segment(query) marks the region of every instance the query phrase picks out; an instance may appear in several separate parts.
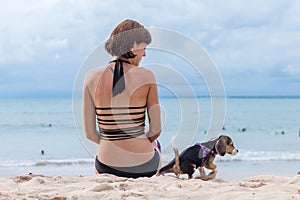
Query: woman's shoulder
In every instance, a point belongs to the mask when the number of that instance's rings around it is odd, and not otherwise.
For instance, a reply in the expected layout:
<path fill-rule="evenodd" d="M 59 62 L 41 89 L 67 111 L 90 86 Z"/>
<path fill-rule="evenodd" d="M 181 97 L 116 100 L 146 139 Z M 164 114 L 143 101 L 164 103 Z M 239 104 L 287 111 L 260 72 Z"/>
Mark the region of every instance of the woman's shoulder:
<path fill-rule="evenodd" d="M 95 68 L 90 70 L 86 73 L 86 75 L 90 76 L 101 73 L 105 70 L 106 67 L 97 67 L 99 68 Z"/>
<path fill-rule="evenodd" d="M 144 67 L 138 67 L 138 77 L 143 80 L 147 82 L 156 82 L 155 80 L 155 76 L 152 70 Z"/>
<path fill-rule="evenodd" d="M 140 73 L 145 76 L 153 78 L 152 77 L 154 78 L 154 72 L 153 74 L 152 70 L 149 69 L 144 67 L 138 67 L 138 69 L 139 73 Z"/>
<path fill-rule="evenodd" d="M 85 82 L 88 83 L 95 80 L 96 79 L 97 79 L 101 76 L 104 71 L 106 67 L 101 67 L 93 69 L 92 69 L 87 72 L 85 76 Z"/>

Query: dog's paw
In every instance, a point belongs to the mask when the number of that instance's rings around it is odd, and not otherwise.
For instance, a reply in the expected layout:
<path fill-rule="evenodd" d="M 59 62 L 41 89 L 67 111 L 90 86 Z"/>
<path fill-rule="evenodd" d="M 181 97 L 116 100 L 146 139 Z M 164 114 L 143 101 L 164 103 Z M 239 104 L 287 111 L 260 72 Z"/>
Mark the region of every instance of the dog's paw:
<path fill-rule="evenodd" d="M 166 174 L 158 172 L 157 171 L 156 176 L 162 176 L 160 175 L 164 176 Z"/>
<path fill-rule="evenodd" d="M 193 178 L 198 179 L 200 179 L 204 181 L 207 181 L 211 179 L 207 176 L 198 176 Z"/>
<path fill-rule="evenodd" d="M 216 171 L 213 171 L 211 172 L 206 176 L 210 179 L 214 179 L 216 177 L 217 173 Z"/>
<path fill-rule="evenodd" d="M 214 179 L 216 176 L 217 172 L 213 171 L 211 172 L 207 175 L 201 175 L 194 178 L 198 179 L 202 179 L 200 180 L 206 181 Z"/>

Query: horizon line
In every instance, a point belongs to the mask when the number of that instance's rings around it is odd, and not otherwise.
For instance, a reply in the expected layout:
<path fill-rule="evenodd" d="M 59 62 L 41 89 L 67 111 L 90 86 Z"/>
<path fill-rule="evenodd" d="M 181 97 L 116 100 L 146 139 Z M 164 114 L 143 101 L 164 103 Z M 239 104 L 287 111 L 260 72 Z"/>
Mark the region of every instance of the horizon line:
<path fill-rule="evenodd" d="M 219 96 L 200 95 L 196 95 L 198 96 L 178 96 L 178 98 L 239 98 L 243 99 L 243 98 L 247 99 L 246 98 L 252 99 L 251 98 L 288 98 L 300 98 L 300 95 L 237 95 Z M 67 98 L 73 99 L 73 97 L 72 95 L 60 96 L 46 96 L 40 95 L 42 96 L 17 96 L 13 97 L 13 96 L 4 97 L 0 97 L 2 100 L 7 99 L 69 99 Z M 176 96 L 170 95 L 169 96 L 165 95 L 160 95 L 159 98 L 177 98 Z"/>

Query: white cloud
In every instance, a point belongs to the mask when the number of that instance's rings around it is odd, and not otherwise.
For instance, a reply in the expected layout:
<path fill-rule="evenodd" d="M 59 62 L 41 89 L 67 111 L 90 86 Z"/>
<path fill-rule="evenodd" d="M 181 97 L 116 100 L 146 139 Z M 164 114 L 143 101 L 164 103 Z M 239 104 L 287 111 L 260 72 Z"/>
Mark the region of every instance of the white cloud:
<path fill-rule="evenodd" d="M 246 30 L 236 30 L 228 31 L 224 33 L 220 33 L 222 39 L 218 39 L 219 43 L 216 48 L 213 44 L 210 48 L 213 56 L 219 64 L 226 69 L 231 70 L 236 70 L 241 71 L 249 69 L 253 69 L 258 71 L 265 70 L 275 67 L 280 63 L 285 62 L 289 62 L 297 58 L 289 53 L 298 48 L 291 41 L 296 42 L 300 39 L 300 35 L 298 35 L 291 33 L 287 33 L 283 32 L 279 33 L 272 30 L 264 29 L 248 29 Z"/>
<path fill-rule="evenodd" d="M 62 39 L 54 38 L 46 38 L 36 37 L 34 43 L 39 47 L 45 47 L 49 49 L 58 50 L 66 48 L 68 44 L 68 39 L 66 38 Z"/>
<path fill-rule="evenodd" d="M 300 52 L 300 1 L 294 0 L 255 0 L 251 1 L 241 0 L 230 0 L 226 1 L 210 0 L 199 1 L 195 0 L 185 0 L 181 1 L 165 0 L 144 1 L 134 0 L 127 3 L 119 0 L 105 1 L 90 0 L 86 1 L 72 0 L 29 0 L 25 1 L 17 0 L 1 1 L 0 12 L 0 67 L 11 64 L 30 63 L 38 69 L 42 65 L 48 65 L 53 70 L 62 71 L 62 67 L 57 63 L 66 62 L 74 67 L 73 71 L 67 68 L 64 74 L 76 73 L 76 68 L 94 47 L 105 40 L 115 25 L 125 18 L 130 18 L 138 20 L 146 26 L 169 28 L 181 32 L 195 40 L 205 47 L 225 76 L 246 71 L 250 71 L 261 74 L 267 74 L 271 71 L 281 72 L 285 75 L 299 74 L 295 63 L 298 63 Z M 287 66 L 281 71 L 282 66 Z"/>
<path fill-rule="evenodd" d="M 56 51 L 68 48 L 71 42 L 73 46 L 77 44 L 79 48 L 69 49 L 69 54 L 83 50 L 88 46 L 91 39 L 91 35 L 95 34 L 92 24 L 96 23 L 95 19 L 89 20 L 89 9 L 82 3 L 71 4 L 71 1 L 52 1 L 34 1 L 22 3 L 24 1 L 14 1 L 1 7 L 0 10 L 1 15 L 0 22 L 0 35 L 1 39 L 0 46 L 0 50 L 3 54 L 1 60 L 7 63 L 18 61 L 38 61 L 38 60 L 42 53 L 55 53 Z M 95 44 L 95 38 L 92 38 L 92 39 Z"/>
<path fill-rule="evenodd" d="M 283 72 L 289 75 L 296 76 L 300 76 L 300 66 L 298 65 L 289 65 L 282 69 Z"/>
<path fill-rule="evenodd" d="M 58 53 L 55 54 L 55 59 L 58 60 L 61 58 L 61 55 Z"/>

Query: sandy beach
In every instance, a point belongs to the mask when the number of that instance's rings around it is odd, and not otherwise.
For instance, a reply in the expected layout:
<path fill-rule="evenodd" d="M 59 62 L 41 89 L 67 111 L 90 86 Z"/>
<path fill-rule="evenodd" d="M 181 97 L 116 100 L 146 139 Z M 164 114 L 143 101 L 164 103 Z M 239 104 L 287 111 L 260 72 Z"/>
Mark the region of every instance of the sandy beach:
<path fill-rule="evenodd" d="M 141 178 L 135 179 L 118 177 L 111 175 L 80 176 L 76 177 L 47 176 L 34 174 L 29 174 L 10 178 L 0 178 L 0 199 L 47 199 L 51 200 L 76 199 L 151 199 L 210 199 L 238 199 L 249 200 L 257 199 L 300 200 L 300 175 L 292 177 L 266 176 L 258 176 L 236 181 L 228 181 L 220 179 L 216 179 L 209 181 L 203 181 L 199 179 L 181 179 L 171 176 L 165 176 L 146 178 Z"/>

